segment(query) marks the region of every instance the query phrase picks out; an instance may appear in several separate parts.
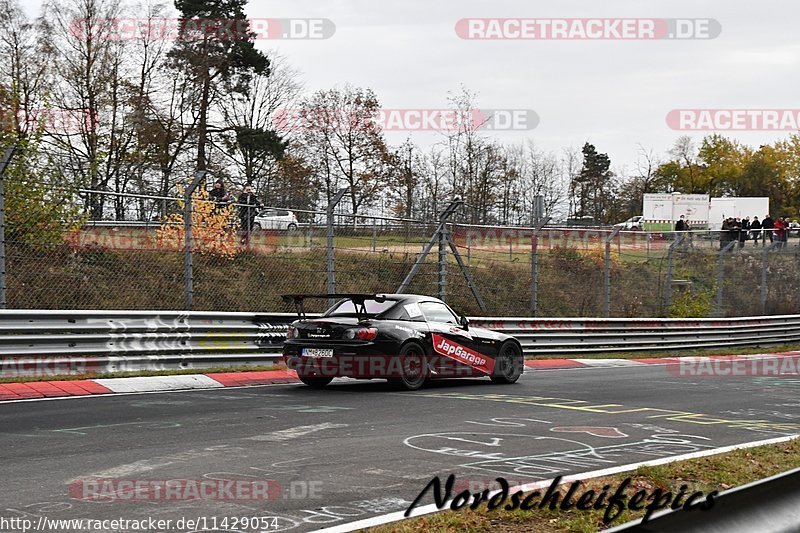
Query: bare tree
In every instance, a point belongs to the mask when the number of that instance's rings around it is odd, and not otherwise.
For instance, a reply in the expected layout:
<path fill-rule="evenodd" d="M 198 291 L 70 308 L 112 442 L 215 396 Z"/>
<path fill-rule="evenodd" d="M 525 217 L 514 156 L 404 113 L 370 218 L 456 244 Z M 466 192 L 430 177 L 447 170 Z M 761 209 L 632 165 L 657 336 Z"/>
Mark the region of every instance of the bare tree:
<path fill-rule="evenodd" d="M 50 39 L 42 38 L 47 32 L 47 27 L 42 17 L 31 22 L 17 0 L 0 0 L 0 25 L 4 29 L 0 34 L 0 88 L 6 108 L 0 110 L 0 118 L 14 134 L 15 139 L 20 141 L 27 137 L 40 122 L 49 118 L 41 114 L 47 85 L 47 77 L 53 52 Z"/>
<path fill-rule="evenodd" d="M 220 106 L 225 132 L 224 140 L 217 146 L 226 161 L 233 166 L 235 173 L 242 185 L 251 182 L 268 201 L 276 194 L 280 196 L 282 192 L 273 190 L 280 171 L 279 162 L 287 146 L 285 139 L 290 138 L 292 131 L 291 126 L 281 119 L 282 114 L 294 109 L 298 103 L 303 86 L 298 71 L 290 65 L 285 57 L 274 52 L 267 55 L 270 65 L 270 74 L 255 74 L 250 81 L 248 91 L 244 94 L 231 92 L 221 101 Z"/>
<path fill-rule="evenodd" d="M 343 88 L 317 92 L 301 105 L 301 113 L 306 123 L 302 129 L 302 142 L 326 189 L 325 193 L 330 198 L 340 180 L 349 190 L 350 208 L 353 215 L 358 214 L 360 208 L 374 202 L 379 192 L 385 189 L 391 174 L 390 158 L 381 127 L 376 120 L 380 107 L 377 97 L 372 90 L 347 86 Z"/>

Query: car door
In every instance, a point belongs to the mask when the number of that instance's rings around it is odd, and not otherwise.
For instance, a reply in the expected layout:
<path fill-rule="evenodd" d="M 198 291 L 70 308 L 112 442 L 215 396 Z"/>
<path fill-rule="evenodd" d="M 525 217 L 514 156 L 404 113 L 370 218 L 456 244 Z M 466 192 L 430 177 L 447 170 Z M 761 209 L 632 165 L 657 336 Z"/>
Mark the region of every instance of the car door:
<path fill-rule="evenodd" d="M 433 360 L 434 368 L 448 375 L 454 369 L 458 375 L 490 374 L 493 368 L 494 360 L 480 351 L 480 340 L 459 324 L 459 319 L 448 306 L 440 302 L 431 301 L 422 302 L 418 305 L 427 320 L 433 346 Z"/>

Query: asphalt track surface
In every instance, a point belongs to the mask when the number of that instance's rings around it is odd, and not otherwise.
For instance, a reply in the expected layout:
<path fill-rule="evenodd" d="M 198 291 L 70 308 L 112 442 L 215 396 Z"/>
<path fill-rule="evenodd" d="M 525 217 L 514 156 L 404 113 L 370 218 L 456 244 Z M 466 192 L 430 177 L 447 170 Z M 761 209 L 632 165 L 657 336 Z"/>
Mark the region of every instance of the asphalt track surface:
<path fill-rule="evenodd" d="M 394 392 L 382 381 L 338 380 L 320 392 L 297 384 L 199 391 L 122 395 L 0 404 L 0 518 L 61 519 L 205 519 L 207 529 L 217 517 L 217 530 L 309 531 L 405 509 L 434 475 L 456 474 L 458 488 L 475 487 L 501 476 L 516 484 L 800 433 L 800 379 L 785 377 L 681 377 L 672 365 L 528 371 L 516 385 L 495 385 L 487 380 L 451 380 L 431 383 L 417 392 Z M 150 493 L 137 502 L 89 490 L 98 500 L 87 499 L 85 480 L 131 480 L 213 480 L 271 480 L 269 498 L 168 499 Z M 221 522 L 223 517 L 265 517 L 270 527 L 235 527 Z M 421 504 L 434 503 L 430 495 Z"/>

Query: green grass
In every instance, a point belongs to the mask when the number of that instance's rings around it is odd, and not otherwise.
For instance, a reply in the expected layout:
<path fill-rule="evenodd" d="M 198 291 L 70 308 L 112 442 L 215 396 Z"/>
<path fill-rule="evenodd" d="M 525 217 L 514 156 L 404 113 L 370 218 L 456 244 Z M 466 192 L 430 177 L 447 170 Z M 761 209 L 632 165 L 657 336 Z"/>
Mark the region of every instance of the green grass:
<path fill-rule="evenodd" d="M 682 485 L 688 485 L 688 492 L 701 491 L 706 495 L 713 491 L 722 491 L 800 467 L 800 439 L 789 442 L 735 451 L 723 454 L 677 462 L 659 466 L 642 467 L 632 472 L 584 481 L 579 493 L 589 490 L 601 491 L 604 484 L 616 488 L 627 478 L 631 478 L 631 484 L 625 493 L 629 499 L 636 490 L 644 489 L 651 495 L 655 489 L 677 493 Z M 447 511 L 365 530 L 373 533 L 452 532 L 501 532 L 532 531 L 548 533 L 589 533 L 615 526 L 642 516 L 644 511 L 625 511 L 609 525 L 603 522 L 604 509 L 590 511 L 537 509 L 530 511 L 490 511 L 483 505 L 475 511 Z"/>

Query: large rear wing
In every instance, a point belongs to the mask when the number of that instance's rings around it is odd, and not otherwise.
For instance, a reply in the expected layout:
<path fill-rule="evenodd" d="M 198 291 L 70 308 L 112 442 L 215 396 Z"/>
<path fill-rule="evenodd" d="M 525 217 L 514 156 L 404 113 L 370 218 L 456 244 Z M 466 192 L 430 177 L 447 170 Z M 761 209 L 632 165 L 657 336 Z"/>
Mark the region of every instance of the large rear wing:
<path fill-rule="evenodd" d="M 373 300 L 380 303 L 386 301 L 386 296 L 375 294 L 351 293 L 334 293 L 330 294 L 289 294 L 280 296 L 285 303 L 293 303 L 300 319 L 304 319 L 306 315 L 304 308 L 304 301 L 307 299 L 326 299 L 337 300 L 348 299 L 352 301 L 356 310 L 357 315 L 361 317 L 366 315 L 366 311 L 365 300 Z"/>

